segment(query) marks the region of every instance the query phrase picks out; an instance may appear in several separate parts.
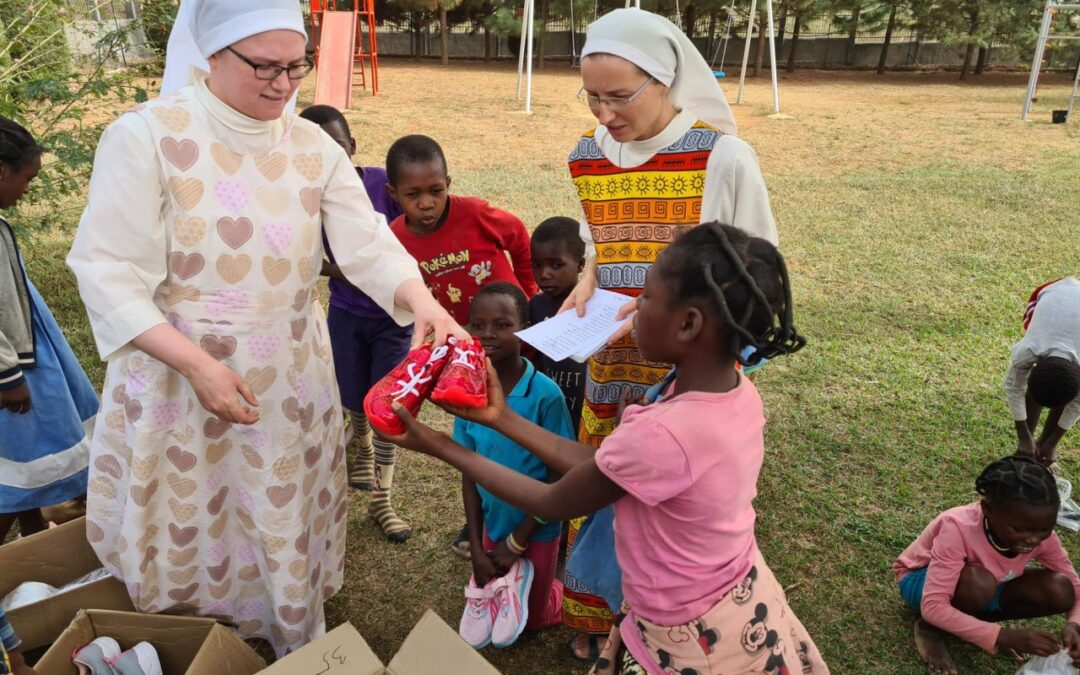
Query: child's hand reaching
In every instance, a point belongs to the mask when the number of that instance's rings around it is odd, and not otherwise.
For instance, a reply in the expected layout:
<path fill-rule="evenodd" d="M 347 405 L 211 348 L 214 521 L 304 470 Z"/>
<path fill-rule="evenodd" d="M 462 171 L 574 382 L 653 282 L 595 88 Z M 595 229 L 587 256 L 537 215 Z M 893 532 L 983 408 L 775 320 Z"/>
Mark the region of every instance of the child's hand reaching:
<path fill-rule="evenodd" d="M 1050 656 L 1056 653 L 1061 649 L 1061 645 L 1053 634 L 1044 630 L 1002 628 L 997 639 L 997 646 L 999 651 L 1018 660 L 1024 660 L 1028 655 L 1045 656 Z"/>
<path fill-rule="evenodd" d="M 499 575 L 505 575 L 520 557 L 520 556 L 512 551 L 506 541 L 502 540 L 488 554 L 498 571 Z"/>
<path fill-rule="evenodd" d="M 31 397 L 29 387 L 25 381 L 17 387 L 4 391 L 0 391 L 0 409 L 6 409 L 15 414 L 24 414 L 31 411 L 32 407 Z"/>
<path fill-rule="evenodd" d="M 436 431 L 415 419 L 407 409 L 399 403 L 393 403 L 394 411 L 405 427 L 405 432 L 400 435 L 388 435 L 375 431 L 382 437 L 398 446 L 425 453 L 436 457 L 440 445 L 451 439 L 446 434 Z"/>
<path fill-rule="evenodd" d="M 1080 625 L 1072 622 L 1069 622 L 1062 631 L 1062 642 L 1069 655 L 1072 660 L 1074 667 L 1080 667 Z"/>
<path fill-rule="evenodd" d="M 490 580 L 499 576 L 499 571 L 496 564 L 490 555 L 482 550 L 482 547 L 471 547 L 471 554 L 474 579 L 477 587 L 482 588 L 488 584 Z"/>
<path fill-rule="evenodd" d="M 615 423 L 617 427 L 621 422 L 624 413 L 627 408 L 632 405 L 645 405 L 644 400 L 644 395 L 641 393 L 634 395 L 630 386 L 625 386 L 617 406 L 616 417 Z"/>
<path fill-rule="evenodd" d="M 506 408 L 506 400 L 497 374 L 489 359 L 485 359 L 488 405 L 484 408 L 463 408 L 442 404 L 436 404 L 452 415 L 470 421 L 482 424 L 489 427 L 493 427 L 500 416 Z"/>

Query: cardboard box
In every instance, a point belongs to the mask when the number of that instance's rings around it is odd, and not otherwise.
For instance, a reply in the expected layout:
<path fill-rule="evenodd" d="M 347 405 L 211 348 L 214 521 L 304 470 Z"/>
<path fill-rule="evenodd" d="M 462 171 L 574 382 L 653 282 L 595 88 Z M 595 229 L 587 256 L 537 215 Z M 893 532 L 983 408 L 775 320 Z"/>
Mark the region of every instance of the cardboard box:
<path fill-rule="evenodd" d="M 500 675 L 498 671 L 470 646 L 433 611 L 429 609 L 414 627 L 388 666 L 384 666 L 353 626 L 347 622 L 263 671 L 263 675 Z"/>
<path fill-rule="evenodd" d="M 103 566 L 86 539 L 86 519 L 80 518 L 58 527 L 0 546 L 0 599 L 24 582 L 34 581 L 60 588 Z M 23 642 L 23 649 L 27 651 L 51 644 L 68 626 L 80 609 L 106 609 L 124 611 L 134 610 L 125 586 L 114 578 L 109 577 L 56 596 L 7 612 L 8 619 Z"/>
<path fill-rule="evenodd" d="M 71 660 L 74 649 L 85 645 L 98 637 L 109 636 L 117 640 L 123 650 L 129 649 L 139 642 L 150 642 L 156 649 L 165 675 L 253 675 L 265 669 L 266 662 L 231 632 L 212 619 L 163 615 L 152 615 L 102 610 L 89 610 L 80 613 L 35 666 L 38 675 L 75 675 L 77 671 Z"/>

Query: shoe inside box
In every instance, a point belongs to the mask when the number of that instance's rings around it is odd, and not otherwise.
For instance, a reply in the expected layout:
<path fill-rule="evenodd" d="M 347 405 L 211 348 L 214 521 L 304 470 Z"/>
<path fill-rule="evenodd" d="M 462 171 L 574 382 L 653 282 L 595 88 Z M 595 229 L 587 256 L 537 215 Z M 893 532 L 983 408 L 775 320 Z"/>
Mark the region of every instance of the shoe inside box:
<path fill-rule="evenodd" d="M 85 517 L 0 547 L 0 598 L 5 596 L 25 581 L 35 581 L 59 588 L 101 567 L 101 563 L 87 541 Z M 79 588 L 7 612 L 8 618 L 28 651 L 48 645 L 65 630 L 80 609 L 103 609 L 130 611 L 134 610 L 124 585 L 112 578 L 105 578 Z"/>
<path fill-rule="evenodd" d="M 150 643 L 156 650 L 165 675 L 180 675 L 200 673 L 239 675 L 253 675 L 265 668 L 265 662 L 237 637 L 212 619 L 204 618 L 141 614 L 100 610 L 88 610 L 80 613 L 35 666 L 38 675 L 74 675 L 77 671 L 71 660 L 74 651 L 97 638 L 107 636 L 116 639 L 125 651 L 144 641 Z"/>

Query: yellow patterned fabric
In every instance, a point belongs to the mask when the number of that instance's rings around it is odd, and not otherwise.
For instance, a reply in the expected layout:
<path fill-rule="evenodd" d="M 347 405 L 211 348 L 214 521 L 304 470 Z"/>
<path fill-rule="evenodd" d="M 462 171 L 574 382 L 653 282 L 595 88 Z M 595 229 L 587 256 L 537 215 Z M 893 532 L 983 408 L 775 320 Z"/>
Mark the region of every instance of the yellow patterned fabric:
<path fill-rule="evenodd" d="M 680 232 L 699 224 L 708 158 L 721 132 L 698 121 L 678 140 L 641 165 L 633 168 L 619 168 L 603 155 L 591 131 L 582 137 L 569 158 L 570 171 L 595 243 L 599 287 L 635 297 L 642 289 L 647 271 L 659 254 Z M 626 387 L 637 394 L 659 381 L 669 369 L 666 365 L 644 361 L 632 338 L 628 337 L 596 355 L 589 362 L 580 441 L 597 446 L 612 431 L 617 403 Z"/>

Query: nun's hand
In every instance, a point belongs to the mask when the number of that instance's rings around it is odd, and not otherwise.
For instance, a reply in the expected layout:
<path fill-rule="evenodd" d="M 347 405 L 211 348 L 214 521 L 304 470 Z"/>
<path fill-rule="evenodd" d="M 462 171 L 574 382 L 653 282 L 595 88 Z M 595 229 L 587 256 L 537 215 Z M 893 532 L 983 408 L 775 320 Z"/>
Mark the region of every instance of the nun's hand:
<path fill-rule="evenodd" d="M 607 343 L 610 347 L 631 333 L 634 323 L 634 318 L 637 312 L 637 299 L 633 298 L 619 308 L 615 321 L 624 321 L 619 328 L 609 339 Z"/>
<path fill-rule="evenodd" d="M 595 275 L 586 270 L 582 275 L 580 279 L 557 312 L 561 313 L 570 309 L 575 309 L 579 317 L 585 316 L 586 310 L 586 304 L 592 297 L 596 291 L 597 285 Z"/>

